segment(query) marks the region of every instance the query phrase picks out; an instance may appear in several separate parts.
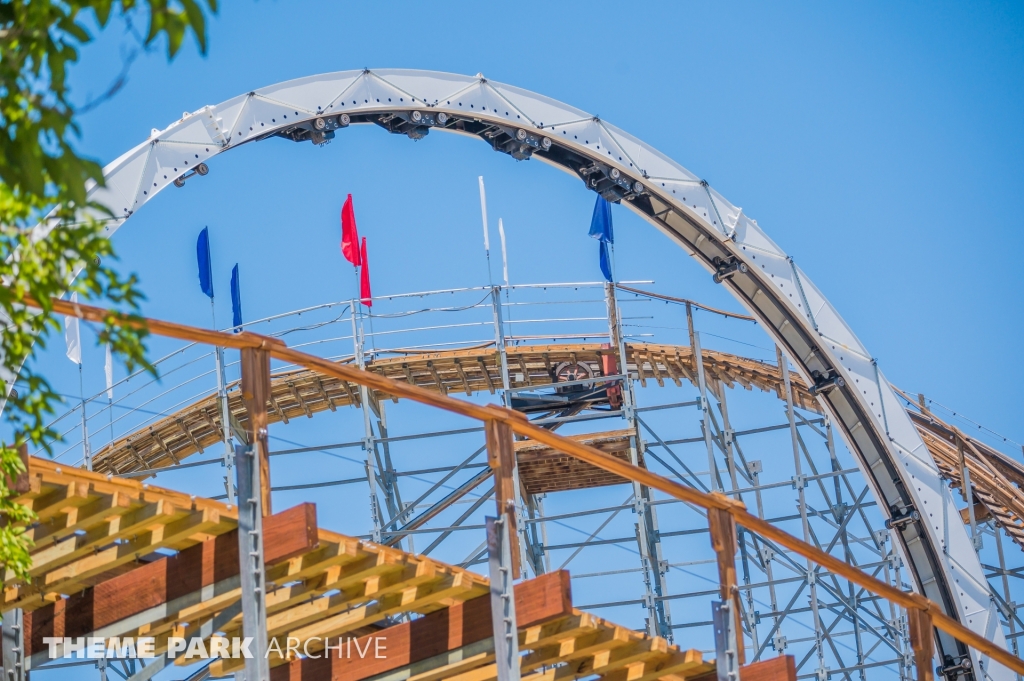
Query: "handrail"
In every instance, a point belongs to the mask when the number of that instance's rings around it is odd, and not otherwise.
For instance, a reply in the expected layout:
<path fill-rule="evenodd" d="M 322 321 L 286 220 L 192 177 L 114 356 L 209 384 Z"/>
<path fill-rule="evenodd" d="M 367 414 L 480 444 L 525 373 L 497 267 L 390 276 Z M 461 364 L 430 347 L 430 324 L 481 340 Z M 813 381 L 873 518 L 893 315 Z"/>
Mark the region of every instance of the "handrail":
<path fill-rule="evenodd" d="M 274 358 L 382 392 L 485 422 L 497 422 L 507 425 L 514 433 L 530 438 L 606 471 L 658 490 L 680 501 L 728 513 L 736 523 L 795 552 L 868 591 L 910 610 L 914 623 L 920 616 L 930 620 L 933 626 L 1020 674 L 1024 674 L 1024 661 L 943 613 L 939 605 L 919 594 L 904 592 L 781 530 L 747 511 L 744 503 L 719 493 L 705 493 L 615 458 L 593 447 L 576 442 L 533 424 L 521 413 L 494 405 L 477 405 L 354 367 L 342 365 L 289 348 L 283 341 L 249 332 L 225 333 L 159 320 L 142 318 L 92 306 L 55 299 L 49 302 L 55 313 L 101 323 L 108 320 L 148 331 L 154 334 L 237 349 L 258 349 L 266 351 Z M 38 302 L 27 298 L 23 301 L 28 306 L 42 308 Z"/>
<path fill-rule="evenodd" d="M 615 285 L 617 289 L 625 291 L 655 299 L 682 304 L 687 304 L 700 309 L 727 317 L 748 321 L 756 321 L 754 317 L 737 313 L 727 311 L 712 307 L 702 303 L 688 299 L 675 297 L 651 292 L 626 286 L 620 283 Z"/>

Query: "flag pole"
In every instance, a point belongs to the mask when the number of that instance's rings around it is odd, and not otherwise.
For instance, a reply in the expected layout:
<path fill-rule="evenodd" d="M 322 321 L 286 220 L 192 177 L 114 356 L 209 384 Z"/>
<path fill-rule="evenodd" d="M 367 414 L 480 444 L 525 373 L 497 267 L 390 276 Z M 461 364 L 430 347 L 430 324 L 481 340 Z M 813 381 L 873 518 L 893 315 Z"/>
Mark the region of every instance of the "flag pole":
<path fill-rule="evenodd" d="M 493 280 L 491 266 L 489 248 L 489 237 L 487 213 L 486 194 L 483 176 L 478 176 L 481 210 L 485 250 L 488 274 L 488 283 L 493 288 Z"/>
<path fill-rule="evenodd" d="M 89 472 L 93 470 L 91 453 L 89 445 L 87 424 L 86 411 L 86 402 L 84 396 L 84 384 L 82 363 L 80 360 L 79 365 L 80 395 L 82 415 L 82 419 L 83 455 L 86 468 Z"/>
<path fill-rule="evenodd" d="M 503 278 L 505 289 L 507 307 L 509 308 L 507 311 L 508 320 L 506 323 L 504 320 L 505 315 L 503 315 L 503 324 L 511 324 L 510 290 L 507 258 L 506 241 L 505 232 L 503 226 L 503 221 L 500 217 L 498 221 L 498 226 L 502 252 Z M 506 336 L 510 336 L 510 334 L 505 333 Z"/>
<path fill-rule="evenodd" d="M 105 346 L 105 376 L 107 387 L 108 407 L 108 411 L 110 434 L 110 442 L 112 447 L 114 439 L 113 416 L 113 391 L 112 368 L 112 349 L 108 342 Z"/>
<path fill-rule="evenodd" d="M 227 397 L 223 347 L 217 345 L 215 349 L 216 370 L 218 387 L 218 400 L 221 412 L 223 442 L 225 446 L 223 460 L 225 468 L 225 486 L 228 503 L 235 504 L 235 485 L 234 476 L 232 472 L 234 451 L 231 441 L 230 411 Z M 213 330 L 218 330 L 216 320 L 214 299 L 211 295 L 211 317 Z"/>

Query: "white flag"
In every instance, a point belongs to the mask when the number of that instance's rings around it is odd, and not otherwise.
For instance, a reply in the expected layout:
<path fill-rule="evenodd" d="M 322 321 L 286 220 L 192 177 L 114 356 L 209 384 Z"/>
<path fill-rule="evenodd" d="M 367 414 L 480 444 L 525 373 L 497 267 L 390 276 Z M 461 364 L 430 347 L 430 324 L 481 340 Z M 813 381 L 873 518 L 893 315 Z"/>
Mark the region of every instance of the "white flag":
<path fill-rule="evenodd" d="M 65 316 L 65 336 L 67 348 L 66 354 L 71 361 L 77 364 L 81 365 L 81 343 L 79 325 L 79 320 L 77 317 Z M 78 303 L 78 298 L 77 293 L 73 293 L 70 299 L 72 303 Z"/>
<path fill-rule="evenodd" d="M 110 345 L 106 343 L 105 350 L 105 362 L 104 366 L 106 383 L 106 390 L 108 398 L 111 402 L 114 398 L 113 389 L 113 369 L 112 354 Z"/>
<path fill-rule="evenodd" d="M 498 226 L 502 251 L 503 276 L 506 287 L 508 287 L 509 283 L 507 263 L 506 245 L 505 236 L 502 219 L 499 218 Z"/>
<path fill-rule="evenodd" d="M 486 196 L 483 176 L 478 176 L 479 185 L 481 209 L 484 238 L 485 251 L 489 252 L 489 235 L 487 221 L 487 213 Z"/>

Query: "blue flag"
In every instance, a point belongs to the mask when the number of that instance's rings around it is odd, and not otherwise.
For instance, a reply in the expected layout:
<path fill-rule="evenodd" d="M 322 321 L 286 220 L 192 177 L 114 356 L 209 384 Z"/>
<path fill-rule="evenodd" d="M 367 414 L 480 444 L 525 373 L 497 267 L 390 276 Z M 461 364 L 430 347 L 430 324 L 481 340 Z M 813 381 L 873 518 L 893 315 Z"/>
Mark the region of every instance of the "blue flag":
<path fill-rule="evenodd" d="M 599 249 L 600 267 L 605 279 L 609 282 L 613 281 L 609 248 L 609 244 L 614 243 L 611 212 L 609 202 L 603 196 L 598 195 L 595 205 L 589 232 L 589 236 L 599 240 Z"/>
<path fill-rule="evenodd" d="M 212 299 L 214 296 L 212 277 L 212 269 L 210 248 L 209 241 L 208 228 L 204 228 L 200 234 L 197 243 L 197 253 L 200 285 L 203 293 Z"/>
<path fill-rule="evenodd" d="M 595 205 L 589 232 L 589 236 L 596 238 L 605 243 L 614 243 L 611 212 L 609 202 L 605 200 L 603 196 L 598 195 Z"/>
<path fill-rule="evenodd" d="M 239 332 L 243 323 L 242 318 L 239 273 L 239 268 L 237 263 L 232 271 L 230 286 L 232 306 L 233 324 L 235 328 L 235 332 Z"/>

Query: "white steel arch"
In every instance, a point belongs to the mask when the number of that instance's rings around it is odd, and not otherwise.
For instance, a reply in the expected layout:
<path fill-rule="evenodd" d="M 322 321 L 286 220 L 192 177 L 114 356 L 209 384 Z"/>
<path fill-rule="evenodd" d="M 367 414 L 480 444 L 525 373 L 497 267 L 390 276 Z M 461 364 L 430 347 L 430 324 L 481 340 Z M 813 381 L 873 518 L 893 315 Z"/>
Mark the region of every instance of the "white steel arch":
<path fill-rule="evenodd" d="M 243 144 L 272 136 L 321 143 L 349 124 L 371 123 L 418 140 L 434 129 L 476 137 L 519 159 L 536 158 L 581 178 L 588 187 L 642 215 L 720 279 L 810 380 L 822 386 L 818 398 L 840 428 L 886 515 L 905 521 L 895 530 L 919 590 L 968 627 L 1005 647 L 1004 637 L 982 568 L 950 494 L 919 435 L 869 352 L 817 287 L 751 218 L 686 169 L 648 145 L 597 117 L 543 96 L 484 78 L 425 71 L 390 70 L 333 72 L 272 85 L 185 115 L 105 167 L 106 187 L 93 187 L 90 198 L 107 206 L 115 217 L 106 221 L 105 233 L 110 236 L 139 208 L 178 178 L 191 176 L 207 159 Z M 971 651 L 975 677 L 1010 681 L 1011 671 Z M 938 635 L 939 655 L 965 656 L 967 649 L 945 635 Z"/>

